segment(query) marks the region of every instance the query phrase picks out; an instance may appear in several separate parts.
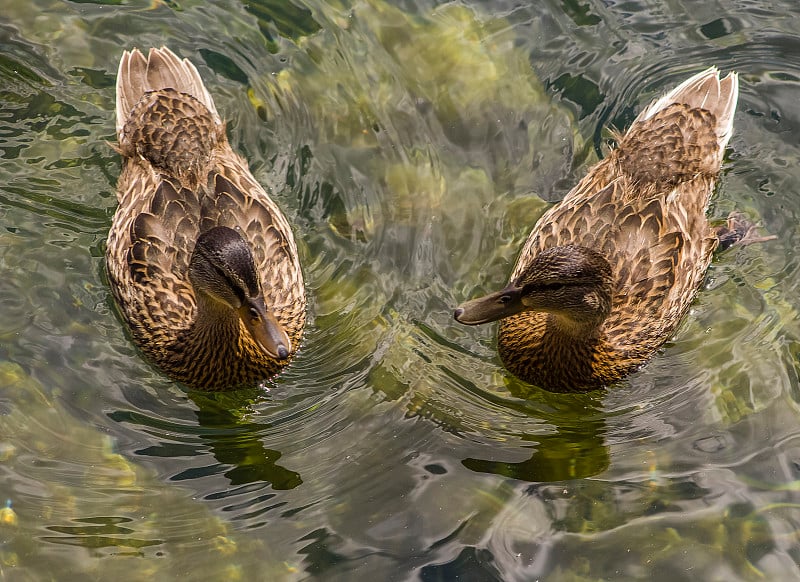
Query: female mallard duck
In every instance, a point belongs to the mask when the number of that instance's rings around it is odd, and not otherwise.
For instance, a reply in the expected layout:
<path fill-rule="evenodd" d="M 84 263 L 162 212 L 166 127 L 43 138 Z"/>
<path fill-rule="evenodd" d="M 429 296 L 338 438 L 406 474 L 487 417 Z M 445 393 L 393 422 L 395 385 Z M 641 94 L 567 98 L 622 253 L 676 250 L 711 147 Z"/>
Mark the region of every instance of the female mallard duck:
<path fill-rule="evenodd" d="M 197 389 L 218 390 L 256 383 L 275 374 L 286 364 L 299 345 L 305 321 L 306 296 L 296 245 L 287 220 L 250 172 L 245 161 L 232 150 L 225 135 L 225 127 L 195 67 L 166 48 L 151 49 L 146 57 L 136 49 L 122 54 L 117 81 L 116 124 L 119 152 L 124 158 L 117 188 L 118 206 L 108 238 L 106 263 L 114 296 L 139 348 L 170 377 Z"/>
<path fill-rule="evenodd" d="M 727 227 L 713 229 L 704 216 L 731 132 L 738 95 L 738 78 L 734 72 L 721 80 L 716 67 L 697 74 L 644 109 L 608 157 L 596 165 L 560 202 L 541 217 L 526 241 L 506 288 L 463 304 L 455 310 L 454 318 L 462 324 L 475 325 L 500 320 L 497 351 L 508 370 L 523 380 L 555 392 L 586 391 L 612 384 L 641 365 L 668 339 L 693 300 L 720 240 L 725 247 L 751 234 L 752 224 L 732 216 Z"/>

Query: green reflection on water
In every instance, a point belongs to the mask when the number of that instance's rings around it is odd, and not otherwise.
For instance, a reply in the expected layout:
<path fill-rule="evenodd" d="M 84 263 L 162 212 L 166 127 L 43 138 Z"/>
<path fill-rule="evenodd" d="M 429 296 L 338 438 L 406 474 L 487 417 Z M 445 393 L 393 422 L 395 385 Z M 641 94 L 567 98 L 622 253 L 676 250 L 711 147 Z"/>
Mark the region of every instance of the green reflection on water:
<path fill-rule="evenodd" d="M 170 568 L 190 567 L 204 571 L 213 579 L 242 579 L 248 576 L 285 574 L 287 566 L 278 562 L 262 565 L 268 569 L 248 572 L 236 561 L 240 552 L 264 551 L 263 544 L 256 540 L 249 540 L 231 531 L 230 525 L 195 502 L 178 488 L 162 482 L 114 451 L 112 439 L 63 411 L 57 400 L 15 364 L 4 362 L 0 364 L 0 386 L 3 390 L 0 436 L 3 451 L 2 466 L 6 475 L 23 474 L 36 479 L 34 488 L 16 487 L 5 490 L 10 506 L 16 510 L 15 520 L 5 518 L 0 525 L 0 563 L 10 567 L 36 563 L 35 571 L 52 573 L 61 579 L 90 575 L 103 579 L 120 576 L 127 580 L 150 579 L 162 570 L 158 560 L 143 564 L 133 572 L 124 560 L 97 560 L 88 568 L 81 561 L 86 558 L 170 557 Z M 85 552 L 66 556 L 51 544 L 82 548 Z"/>
<path fill-rule="evenodd" d="M 1 58 L 0 291 L 0 490 L 9 500 L 0 513 L 0 571 L 44 579 L 168 579 L 198 573 L 209 579 L 455 579 L 778 579 L 796 574 L 798 345 L 795 258 L 797 191 L 793 64 L 763 60 L 781 52 L 757 31 L 796 28 L 779 19 L 753 20 L 744 8 L 723 2 L 712 14 L 686 14 L 677 3 L 654 10 L 634 1 L 623 13 L 601 2 L 555 2 L 539 6 L 446 4 L 436 7 L 380 2 L 130 2 L 110 10 L 104 4 L 12 0 L 4 5 Z M 676 341 L 631 381 L 593 399 L 555 398 L 506 377 L 496 359 L 490 333 L 460 330 L 450 320 L 451 305 L 505 279 L 522 240 L 546 207 L 593 158 L 596 144 L 583 142 L 603 120 L 628 118 L 646 99 L 642 89 L 661 90 L 685 75 L 689 62 L 742 69 L 744 90 L 728 173 L 712 212 L 720 218 L 737 207 L 786 240 L 721 255 Z M 111 312 L 99 260 L 111 213 L 119 160 L 103 141 L 112 139 L 115 65 L 123 47 L 169 44 L 197 63 L 226 120 L 236 149 L 248 154 L 260 179 L 274 180 L 276 198 L 295 223 L 315 301 L 307 343 L 294 367 L 274 385 L 237 395 L 188 395 L 143 364 Z M 721 44 L 692 45 L 699 36 Z M 720 27 L 719 9 L 732 14 Z"/>

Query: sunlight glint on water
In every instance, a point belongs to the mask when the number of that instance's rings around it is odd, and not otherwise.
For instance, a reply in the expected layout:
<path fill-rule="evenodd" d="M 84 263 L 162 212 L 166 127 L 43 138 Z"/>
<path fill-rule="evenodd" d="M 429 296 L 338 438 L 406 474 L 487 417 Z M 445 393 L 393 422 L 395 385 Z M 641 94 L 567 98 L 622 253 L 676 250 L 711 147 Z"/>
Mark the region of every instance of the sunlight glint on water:
<path fill-rule="evenodd" d="M 795 579 L 798 572 L 798 381 L 797 246 L 800 122 L 795 3 L 622 3 L 476 3 L 272 1 L 84 3 L 9 0 L 0 32 L 0 471 L 0 573 L 27 579 L 173 579 L 177 573 L 206 580 L 404 580 Z M 709 213 L 718 220 L 739 209 L 780 239 L 720 254 L 679 332 L 644 369 L 603 395 L 551 395 L 507 376 L 496 357 L 493 326 L 465 329 L 451 319 L 453 305 L 503 284 L 530 227 L 605 151 L 608 127 L 625 128 L 650 99 L 710 64 L 741 73 L 741 95 L 723 177 Z M 294 226 L 311 298 L 308 329 L 299 355 L 282 377 L 232 394 L 193 394 L 170 382 L 140 357 L 115 314 L 102 262 L 120 161 L 106 142 L 114 139 L 114 82 L 122 49 L 166 45 L 196 63 L 227 124 L 233 148 L 244 155 Z"/>

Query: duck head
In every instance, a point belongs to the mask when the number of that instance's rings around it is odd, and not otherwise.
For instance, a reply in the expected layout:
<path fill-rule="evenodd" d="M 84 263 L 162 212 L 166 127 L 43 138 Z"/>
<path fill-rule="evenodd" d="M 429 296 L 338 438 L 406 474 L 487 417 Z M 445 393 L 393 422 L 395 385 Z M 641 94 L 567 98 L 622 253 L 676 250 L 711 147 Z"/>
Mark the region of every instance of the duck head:
<path fill-rule="evenodd" d="M 455 320 L 466 325 L 477 325 L 502 319 L 526 311 L 548 312 L 566 319 L 571 323 L 580 326 L 590 324 L 598 325 L 610 313 L 613 281 L 612 271 L 608 261 L 599 253 L 586 247 L 567 245 L 547 248 L 536 255 L 525 267 L 523 271 L 502 290 L 462 303 L 454 312 Z"/>
<path fill-rule="evenodd" d="M 199 236 L 190 261 L 189 278 L 197 294 L 213 309 L 230 309 L 236 313 L 255 342 L 266 355 L 277 360 L 285 360 L 291 353 L 292 347 L 288 335 L 273 313 L 266 305 L 250 247 L 238 232 L 230 228 L 221 226 L 212 228 Z"/>

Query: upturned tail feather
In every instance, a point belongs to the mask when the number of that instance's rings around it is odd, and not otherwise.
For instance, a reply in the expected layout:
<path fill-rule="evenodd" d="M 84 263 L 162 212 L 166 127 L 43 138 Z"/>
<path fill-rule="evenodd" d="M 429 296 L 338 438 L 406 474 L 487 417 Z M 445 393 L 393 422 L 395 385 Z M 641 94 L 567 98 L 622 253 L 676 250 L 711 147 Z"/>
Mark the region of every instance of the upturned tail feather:
<path fill-rule="evenodd" d="M 165 46 L 158 49 L 151 48 L 147 56 L 136 48 L 124 52 L 121 58 L 117 77 L 116 122 L 117 135 L 119 136 L 133 108 L 145 93 L 170 88 L 193 96 L 205 105 L 214 117 L 217 123 L 222 123 L 213 101 L 194 65 L 187 59 L 181 59 Z"/>
<path fill-rule="evenodd" d="M 636 118 L 635 123 L 645 120 L 674 103 L 680 103 L 710 111 L 716 117 L 716 125 L 715 130 L 720 151 L 724 150 L 732 134 L 733 126 L 733 120 L 738 99 L 738 73 L 732 72 L 720 80 L 719 70 L 715 67 L 711 67 L 686 80 L 650 105 Z"/>

